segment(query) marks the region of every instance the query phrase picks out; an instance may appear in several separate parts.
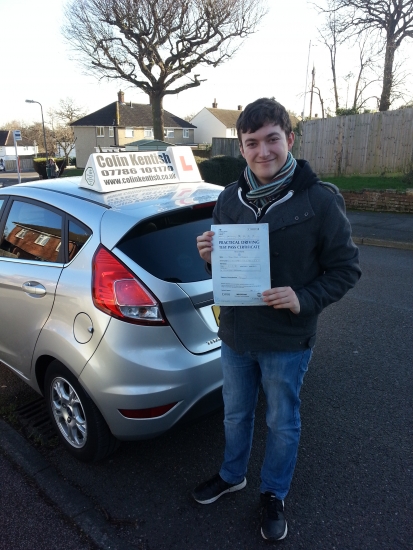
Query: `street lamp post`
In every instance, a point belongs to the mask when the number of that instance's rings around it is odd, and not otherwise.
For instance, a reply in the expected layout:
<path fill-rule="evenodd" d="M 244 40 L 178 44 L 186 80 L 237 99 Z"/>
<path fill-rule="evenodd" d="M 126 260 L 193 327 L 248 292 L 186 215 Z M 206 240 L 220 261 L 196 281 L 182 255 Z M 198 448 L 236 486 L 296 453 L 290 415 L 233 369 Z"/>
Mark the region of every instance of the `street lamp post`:
<path fill-rule="evenodd" d="M 41 103 L 37 101 L 33 100 L 26 99 L 25 101 L 28 103 L 35 103 L 39 104 L 41 109 L 42 123 L 43 132 L 44 144 L 46 156 L 46 166 L 48 163 L 48 156 L 46 139 L 45 128 L 44 122 L 43 111 Z"/>

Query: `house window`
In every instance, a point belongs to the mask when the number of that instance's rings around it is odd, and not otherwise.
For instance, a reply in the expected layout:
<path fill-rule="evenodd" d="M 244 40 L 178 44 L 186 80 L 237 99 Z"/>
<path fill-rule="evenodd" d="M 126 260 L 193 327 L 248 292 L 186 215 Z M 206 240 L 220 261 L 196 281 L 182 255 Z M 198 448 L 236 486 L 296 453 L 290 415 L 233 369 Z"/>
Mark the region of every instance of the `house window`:
<path fill-rule="evenodd" d="M 153 128 L 145 128 L 144 131 L 144 137 L 149 138 L 153 138 Z"/>
<path fill-rule="evenodd" d="M 132 128 L 125 128 L 125 138 L 133 138 L 134 136 L 134 129 Z"/>
<path fill-rule="evenodd" d="M 109 137 L 114 137 L 114 128 L 112 127 L 108 127 L 109 133 Z"/>
<path fill-rule="evenodd" d="M 189 129 L 183 129 L 183 138 L 184 138 L 188 139 L 189 137 Z"/>
<path fill-rule="evenodd" d="M 164 136 L 168 138 L 174 138 L 174 129 L 169 129 L 165 128 L 164 131 Z"/>
<path fill-rule="evenodd" d="M 236 128 L 231 128 L 231 137 L 237 137 L 237 133 Z"/>
<path fill-rule="evenodd" d="M 20 239 L 24 238 L 28 230 L 26 229 L 22 229 L 16 234 L 16 238 L 20 238 Z"/>
<path fill-rule="evenodd" d="M 99 137 L 104 137 L 104 127 L 96 127 L 96 136 Z"/>
<path fill-rule="evenodd" d="M 37 244 L 41 246 L 45 246 L 50 239 L 50 236 L 49 236 L 42 234 L 35 240 L 35 244 Z"/>
<path fill-rule="evenodd" d="M 20 200 L 15 200 L 12 205 L 5 224 L 2 235 L 0 235 L 0 257 L 5 255 L 3 251 L 7 252 L 7 257 L 18 258 L 23 261 L 27 260 L 31 261 L 46 262 L 62 262 L 61 252 L 55 250 L 61 240 L 63 215 L 44 207 L 43 204 L 28 203 Z M 22 235 L 23 230 L 27 232 L 23 238 L 15 238 L 18 234 Z M 39 231 L 40 226 L 44 230 L 44 234 Z"/>

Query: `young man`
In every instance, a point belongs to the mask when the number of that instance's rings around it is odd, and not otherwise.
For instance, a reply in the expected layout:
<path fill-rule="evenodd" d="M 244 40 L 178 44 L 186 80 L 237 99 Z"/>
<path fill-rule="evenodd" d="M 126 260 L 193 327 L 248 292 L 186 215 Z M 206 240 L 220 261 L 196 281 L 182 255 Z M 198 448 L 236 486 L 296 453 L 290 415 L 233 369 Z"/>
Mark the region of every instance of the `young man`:
<path fill-rule="evenodd" d="M 352 241 L 350 225 L 345 215 L 344 200 L 334 185 L 321 183 L 306 161 L 294 159 L 290 152 L 294 142 L 290 119 L 284 107 L 274 100 L 263 98 L 248 105 L 236 122 L 241 153 L 248 163 L 238 182 L 231 183 L 220 195 L 214 211 L 214 224 L 244 224 L 269 223 L 271 288 L 262 293 L 266 306 L 234 307 L 221 307 L 219 334 L 222 341 L 223 392 L 225 411 L 225 453 L 219 473 L 192 491 L 196 501 L 205 505 L 214 502 L 223 494 L 240 490 L 246 485 L 246 474 L 252 441 L 255 410 L 259 387 L 262 383 L 267 405 L 266 418 L 268 429 L 265 457 L 261 472 L 261 501 L 263 508 L 261 530 L 262 538 L 273 541 L 283 539 L 287 533 L 287 524 L 284 513 L 284 500 L 289 490 L 296 461 L 300 434 L 299 394 L 315 341 L 317 317 L 325 307 L 338 300 L 355 285 L 360 276 L 358 250 Z M 214 232 L 208 231 L 196 239 L 200 257 L 210 264 Z"/>

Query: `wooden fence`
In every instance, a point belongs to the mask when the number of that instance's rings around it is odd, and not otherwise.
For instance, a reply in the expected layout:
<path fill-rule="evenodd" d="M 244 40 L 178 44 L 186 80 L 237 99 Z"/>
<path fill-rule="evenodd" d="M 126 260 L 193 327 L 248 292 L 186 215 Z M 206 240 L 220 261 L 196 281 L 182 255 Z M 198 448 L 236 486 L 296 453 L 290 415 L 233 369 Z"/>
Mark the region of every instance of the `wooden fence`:
<path fill-rule="evenodd" d="M 219 138 L 213 137 L 212 142 L 211 157 L 221 155 L 231 156 L 234 157 L 238 157 L 240 154 L 238 138 Z"/>
<path fill-rule="evenodd" d="M 376 174 L 404 172 L 412 166 L 413 160 L 413 109 L 409 108 L 380 113 L 346 116 L 307 121 L 302 126 L 302 136 L 296 136 L 293 153 L 296 158 L 303 158 L 309 161 L 314 171 L 320 175 Z"/>

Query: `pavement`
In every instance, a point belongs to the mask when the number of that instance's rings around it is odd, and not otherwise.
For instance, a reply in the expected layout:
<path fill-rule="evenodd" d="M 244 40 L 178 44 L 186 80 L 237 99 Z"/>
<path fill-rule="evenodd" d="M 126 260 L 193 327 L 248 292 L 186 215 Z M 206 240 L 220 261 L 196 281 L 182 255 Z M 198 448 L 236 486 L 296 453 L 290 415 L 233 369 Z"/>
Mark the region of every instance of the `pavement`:
<path fill-rule="evenodd" d="M 2 537 L 0 537 L 0 550 L 32 548 L 30 541 L 37 529 L 39 533 L 39 542 L 36 549 L 49 548 L 56 550 L 65 548 L 113 550 L 128 550 L 132 547 L 124 540 L 120 541 L 112 527 L 106 521 L 94 503 L 79 490 L 59 475 L 56 471 L 29 442 L 5 422 L 0 420 L 0 466 L 2 473 L 0 484 L 0 522 L 2 526 Z M 354 241 L 358 244 L 413 250 L 413 214 L 348 211 L 347 214 L 352 226 Z M 17 179 L 16 174 L 0 174 L 0 186 L 14 185 Z M 22 181 L 30 181 L 37 178 L 37 174 L 23 173 Z M 39 523 L 39 517 L 48 519 Z"/>
<path fill-rule="evenodd" d="M 360 244 L 409 250 L 413 250 L 413 214 L 405 213 L 356 211 L 354 210 L 346 212 L 351 224 L 354 242 L 358 245 Z"/>

